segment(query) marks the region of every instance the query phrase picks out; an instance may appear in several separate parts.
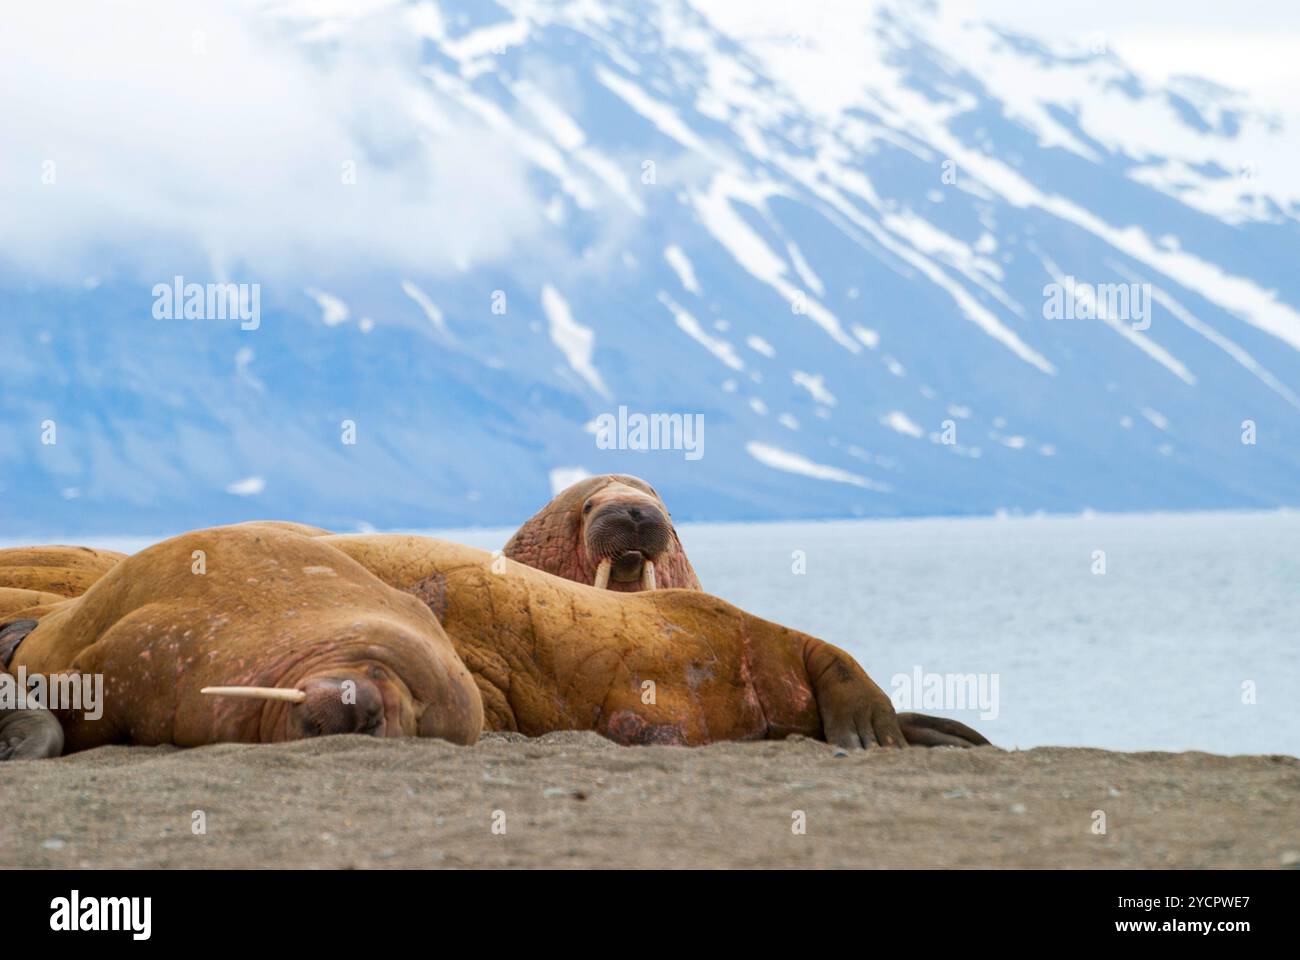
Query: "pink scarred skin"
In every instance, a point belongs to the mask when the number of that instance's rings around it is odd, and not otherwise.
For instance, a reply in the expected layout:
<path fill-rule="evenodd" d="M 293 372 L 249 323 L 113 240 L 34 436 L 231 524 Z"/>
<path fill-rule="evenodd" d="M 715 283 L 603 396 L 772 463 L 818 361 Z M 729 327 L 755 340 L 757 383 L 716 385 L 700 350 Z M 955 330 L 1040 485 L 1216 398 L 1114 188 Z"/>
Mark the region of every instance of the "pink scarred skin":
<path fill-rule="evenodd" d="M 593 533 L 602 516 L 636 510 L 644 514 L 657 511 L 667 528 L 661 529 L 644 556 L 654 563 L 656 588 L 702 589 L 674 528 L 666 506 L 649 484 L 634 476 L 611 474 L 585 479 L 565 489 L 519 528 L 503 551 L 507 558 L 563 578 L 592 585 L 602 556 Z M 609 581 L 608 590 L 635 592 L 643 589 L 637 579 L 620 580 L 617 574 Z M 634 534 L 628 534 L 631 546 L 641 546 Z"/>

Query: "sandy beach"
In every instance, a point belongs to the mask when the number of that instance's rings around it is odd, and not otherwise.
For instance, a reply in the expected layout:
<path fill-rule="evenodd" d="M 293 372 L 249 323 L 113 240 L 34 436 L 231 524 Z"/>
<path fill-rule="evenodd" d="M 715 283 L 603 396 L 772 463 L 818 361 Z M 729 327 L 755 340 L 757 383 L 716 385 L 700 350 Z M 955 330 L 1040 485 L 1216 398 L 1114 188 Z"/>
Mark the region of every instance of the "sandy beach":
<path fill-rule="evenodd" d="M 1123 753 L 1071 748 L 876 751 L 849 755 L 808 739 L 697 748 L 626 748 L 589 733 L 556 733 L 537 739 L 494 733 L 468 749 L 437 741 L 333 737 L 275 745 L 221 745 L 197 749 L 106 747 L 54 760 L 0 764 L 0 868 L 213 867 L 410 868 L 537 867 L 1061 867 L 1295 867 L 1300 864 L 1300 760 L 1287 756 L 1220 756 L 1201 753 Z M 1094 833 L 1098 810 L 1105 814 L 1105 834 Z M 193 832 L 199 810 L 207 832 Z"/>

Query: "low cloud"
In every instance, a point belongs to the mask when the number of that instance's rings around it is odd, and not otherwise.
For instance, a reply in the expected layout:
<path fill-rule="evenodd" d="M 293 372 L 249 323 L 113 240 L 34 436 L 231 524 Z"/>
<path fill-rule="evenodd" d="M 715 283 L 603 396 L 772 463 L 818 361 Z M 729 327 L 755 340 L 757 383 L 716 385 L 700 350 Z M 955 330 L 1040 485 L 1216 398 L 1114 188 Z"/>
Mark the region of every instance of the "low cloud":
<path fill-rule="evenodd" d="M 403 6 L 381 8 L 315 40 L 250 4 L 178 4 L 161 0 L 118 3 L 19 4 L 6 10 L 0 43 L 0 267 L 70 282 L 124 268 L 148 277 L 199 269 L 222 273 L 254 269 L 261 275 L 313 270 L 396 269 L 438 273 L 501 257 L 540 228 L 542 201 L 530 190 L 527 164 L 510 143 L 438 95 L 419 73 L 420 46 Z"/>

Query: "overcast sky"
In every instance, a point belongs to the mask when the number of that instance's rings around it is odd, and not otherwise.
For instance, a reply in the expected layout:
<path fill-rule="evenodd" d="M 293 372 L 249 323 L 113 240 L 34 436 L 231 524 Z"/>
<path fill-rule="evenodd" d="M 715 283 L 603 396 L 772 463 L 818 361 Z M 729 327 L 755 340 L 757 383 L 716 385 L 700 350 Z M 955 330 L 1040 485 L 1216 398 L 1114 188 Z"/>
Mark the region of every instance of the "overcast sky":
<path fill-rule="evenodd" d="M 1300 0 L 1052 0 L 948 0 L 948 7 L 1049 39 L 1086 41 L 1095 31 L 1105 33 L 1108 44 L 1138 71 L 1160 78 L 1179 73 L 1195 73 L 1250 92 L 1279 106 L 1295 107 L 1300 99 Z"/>

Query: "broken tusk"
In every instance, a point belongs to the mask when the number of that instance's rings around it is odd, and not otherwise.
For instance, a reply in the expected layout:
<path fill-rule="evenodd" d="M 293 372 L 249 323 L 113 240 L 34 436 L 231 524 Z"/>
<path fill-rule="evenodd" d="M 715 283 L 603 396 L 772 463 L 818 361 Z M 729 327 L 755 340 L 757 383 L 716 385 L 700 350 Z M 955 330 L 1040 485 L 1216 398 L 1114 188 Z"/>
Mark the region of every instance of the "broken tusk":
<path fill-rule="evenodd" d="M 641 583 L 640 585 L 642 590 L 652 591 L 656 589 L 656 578 L 654 565 L 652 561 L 646 560 L 643 564 Z"/>
<path fill-rule="evenodd" d="M 279 688 L 244 686 L 218 686 L 201 688 L 201 694 L 257 699 L 276 700 L 297 703 L 304 702 L 307 698 L 306 691 L 294 688 Z"/>
<path fill-rule="evenodd" d="M 608 557 L 601 560 L 597 568 L 594 583 L 594 587 L 599 590 L 603 590 L 607 588 L 610 577 L 612 562 Z"/>

